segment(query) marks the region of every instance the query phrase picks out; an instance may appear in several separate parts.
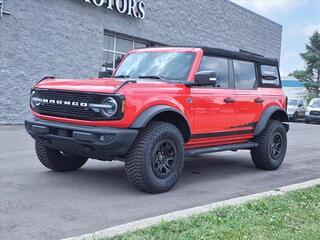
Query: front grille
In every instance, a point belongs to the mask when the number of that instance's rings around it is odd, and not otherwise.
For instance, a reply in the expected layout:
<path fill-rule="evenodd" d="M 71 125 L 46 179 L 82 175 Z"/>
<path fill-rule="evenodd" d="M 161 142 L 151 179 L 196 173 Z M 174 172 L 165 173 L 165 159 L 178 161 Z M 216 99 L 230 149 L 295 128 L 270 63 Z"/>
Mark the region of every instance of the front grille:
<path fill-rule="evenodd" d="M 310 115 L 320 116 L 320 111 L 310 111 Z"/>
<path fill-rule="evenodd" d="M 111 95 L 105 94 L 87 93 L 73 92 L 50 90 L 41 90 L 37 89 L 36 92 L 35 97 L 42 99 L 53 100 L 62 102 L 62 104 L 52 103 L 48 103 L 42 102 L 40 105 L 33 108 L 33 111 L 45 115 L 63 117 L 76 119 L 89 120 L 109 120 L 119 118 L 119 114 L 118 114 L 112 118 L 107 119 L 98 112 L 95 111 L 87 106 L 80 106 L 81 103 L 90 104 L 100 104 L 104 99 Z M 120 106 L 122 102 L 118 95 L 112 95 L 116 100 L 118 102 L 118 106 Z M 78 106 L 74 105 L 67 105 L 63 104 L 66 101 L 72 103 L 78 103 Z"/>

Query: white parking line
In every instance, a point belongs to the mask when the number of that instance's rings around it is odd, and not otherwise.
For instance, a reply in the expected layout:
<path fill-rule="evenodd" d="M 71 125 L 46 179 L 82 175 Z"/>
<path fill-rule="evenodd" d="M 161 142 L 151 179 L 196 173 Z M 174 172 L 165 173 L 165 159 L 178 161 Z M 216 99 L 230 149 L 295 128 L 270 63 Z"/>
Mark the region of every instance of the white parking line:
<path fill-rule="evenodd" d="M 92 233 L 86 234 L 82 236 L 63 239 L 64 240 L 92 240 L 92 239 L 112 237 L 134 231 L 146 228 L 160 223 L 163 221 L 172 221 L 207 212 L 217 208 L 222 207 L 241 204 L 254 200 L 258 200 L 267 197 L 272 196 L 283 195 L 286 193 L 297 190 L 306 188 L 317 185 L 320 185 L 320 178 L 313 180 L 287 186 L 281 187 L 275 190 L 254 194 L 217 202 L 206 205 L 173 212 L 167 214 L 149 218 L 139 220 L 125 224 L 108 228 L 103 230 Z"/>

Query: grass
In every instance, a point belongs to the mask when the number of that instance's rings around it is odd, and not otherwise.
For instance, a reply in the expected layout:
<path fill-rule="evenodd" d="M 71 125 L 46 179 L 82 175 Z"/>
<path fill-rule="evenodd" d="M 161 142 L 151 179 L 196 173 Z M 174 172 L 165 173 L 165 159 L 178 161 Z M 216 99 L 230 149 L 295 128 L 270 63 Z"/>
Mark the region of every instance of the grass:
<path fill-rule="evenodd" d="M 141 240 L 145 239 L 164 240 L 179 239 L 183 240 L 204 239 L 283 239 L 309 239 L 311 240 L 320 239 L 320 186 L 316 186 L 311 188 L 290 193 L 285 195 L 267 198 L 262 200 L 250 202 L 242 205 L 222 208 L 207 213 L 172 222 L 162 222 L 161 224 L 142 230 L 116 237 L 111 239 L 118 240 Z"/>

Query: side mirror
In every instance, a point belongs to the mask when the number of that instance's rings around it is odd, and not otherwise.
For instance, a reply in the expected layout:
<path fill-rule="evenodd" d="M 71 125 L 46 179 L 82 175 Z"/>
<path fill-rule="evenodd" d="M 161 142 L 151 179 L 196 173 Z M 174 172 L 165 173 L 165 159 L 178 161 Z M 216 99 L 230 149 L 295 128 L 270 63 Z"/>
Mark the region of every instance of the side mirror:
<path fill-rule="evenodd" d="M 263 80 L 272 81 L 276 80 L 278 78 L 276 76 L 268 75 L 262 75 L 262 78 Z"/>
<path fill-rule="evenodd" d="M 215 86 L 217 82 L 216 72 L 210 71 L 200 71 L 195 74 L 194 84 L 198 86 L 205 86 L 210 85 Z"/>
<path fill-rule="evenodd" d="M 304 105 L 301 103 L 297 105 L 299 106 L 297 107 L 302 107 Z"/>

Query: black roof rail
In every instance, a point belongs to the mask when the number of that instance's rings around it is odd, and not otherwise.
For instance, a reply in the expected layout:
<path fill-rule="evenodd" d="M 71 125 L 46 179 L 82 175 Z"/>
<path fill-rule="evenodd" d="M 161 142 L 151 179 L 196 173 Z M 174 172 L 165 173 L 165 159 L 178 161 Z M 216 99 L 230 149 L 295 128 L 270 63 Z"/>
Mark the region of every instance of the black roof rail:
<path fill-rule="evenodd" d="M 256 56 L 263 57 L 265 56 L 256 53 L 241 49 L 239 49 L 240 54 L 241 53 L 244 53 Z"/>
<path fill-rule="evenodd" d="M 209 47 L 203 46 L 186 46 L 168 45 L 170 46 L 153 47 L 156 48 L 170 48 L 174 47 L 179 48 L 183 47 L 184 48 L 201 48 L 203 51 L 205 56 L 206 55 L 211 56 L 222 57 L 240 60 L 249 61 L 253 61 L 262 64 L 270 65 L 279 67 L 279 63 L 278 59 L 261 56 L 261 55 L 243 50 L 239 49 L 238 51 L 234 51 L 218 48 Z"/>

